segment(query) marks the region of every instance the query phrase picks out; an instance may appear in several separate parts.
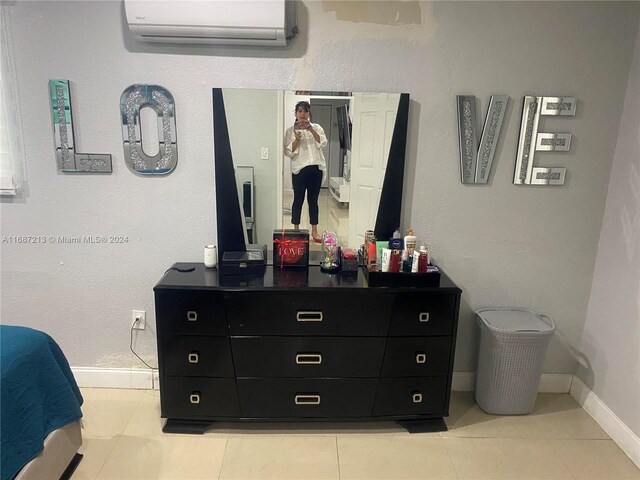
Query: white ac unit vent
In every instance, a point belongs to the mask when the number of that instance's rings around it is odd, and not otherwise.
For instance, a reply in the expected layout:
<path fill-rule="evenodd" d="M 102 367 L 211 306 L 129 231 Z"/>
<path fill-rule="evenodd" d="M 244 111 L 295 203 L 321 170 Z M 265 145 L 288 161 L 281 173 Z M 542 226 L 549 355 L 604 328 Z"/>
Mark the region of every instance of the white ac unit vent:
<path fill-rule="evenodd" d="M 136 39 L 147 42 L 189 44 L 208 44 L 286 46 L 288 40 L 297 35 L 296 0 L 173 0 L 169 1 L 125 0 L 125 10 L 129 28 Z"/>

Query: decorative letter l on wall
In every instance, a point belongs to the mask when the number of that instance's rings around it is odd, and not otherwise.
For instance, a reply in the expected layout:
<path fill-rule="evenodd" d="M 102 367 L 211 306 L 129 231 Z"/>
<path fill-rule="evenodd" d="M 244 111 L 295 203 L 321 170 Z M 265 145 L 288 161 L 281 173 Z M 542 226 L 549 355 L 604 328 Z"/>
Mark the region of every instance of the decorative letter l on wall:
<path fill-rule="evenodd" d="M 68 80 L 49 80 L 49 93 L 52 112 L 52 117 L 54 132 L 55 151 L 58 170 L 67 173 L 87 172 L 96 173 L 112 173 L 112 160 L 110 154 L 90 154 L 76 153 L 70 92 Z"/>

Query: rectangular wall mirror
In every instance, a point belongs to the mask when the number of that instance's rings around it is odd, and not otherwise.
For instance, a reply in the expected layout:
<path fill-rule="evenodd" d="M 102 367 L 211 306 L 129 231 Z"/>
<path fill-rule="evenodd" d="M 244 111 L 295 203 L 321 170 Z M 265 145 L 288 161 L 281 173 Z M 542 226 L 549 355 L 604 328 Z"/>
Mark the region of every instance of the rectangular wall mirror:
<path fill-rule="evenodd" d="M 235 216 L 242 225 L 250 221 L 253 227 L 251 239 L 245 226 L 248 243 L 271 244 L 274 229 L 291 228 L 291 206 L 293 198 L 290 159 L 284 155 L 284 133 L 295 121 L 294 107 L 298 101 L 308 101 L 311 106 L 311 122 L 322 125 L 328 141 L 323 153 L 327 164 L 319 198 L 319 231 L 329 230 L 337 233 L 342 245 L 357 248 L 363 241 L 364 232 L 369 229 L 376 229 L 382 238 L 399 227 L 405 154 L 409 95 L 397 93 L 286 91 L 276 90 L 221 89 L 213 88 L 214 144 L 216 171 L 216 198 L 218 206 L 218 235 L 228 233 L 228 224 Z M 253 172 L 251 217 L 247 216 L 244 191 L 249 167 Z M 228 192 L 229 184 L 217 176 L 234 171 L 236 194 Z M 308 204 L 304 201 L 300 228 L 309 228 Z M 234 215 L 229 202 L 236 197 L 240 203 Z M 219 211 L 224 203 L 224 212 Z"/>

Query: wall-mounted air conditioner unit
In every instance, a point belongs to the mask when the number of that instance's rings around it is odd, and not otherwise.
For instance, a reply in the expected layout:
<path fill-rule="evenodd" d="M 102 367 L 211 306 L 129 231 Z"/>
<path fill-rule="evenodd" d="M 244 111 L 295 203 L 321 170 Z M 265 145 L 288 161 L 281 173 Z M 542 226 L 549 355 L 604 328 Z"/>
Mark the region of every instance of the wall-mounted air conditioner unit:
<path fill-rule="evenodd" d="M 212 44 L 285 46 L 288 40 L 297 34 L 296 0 L 211 0 L 207 1 L 175 0 L 169 1 L 125 0 L 125 10 L 129 28 L 138 40 L 149 42 L 191 44 Z"/>

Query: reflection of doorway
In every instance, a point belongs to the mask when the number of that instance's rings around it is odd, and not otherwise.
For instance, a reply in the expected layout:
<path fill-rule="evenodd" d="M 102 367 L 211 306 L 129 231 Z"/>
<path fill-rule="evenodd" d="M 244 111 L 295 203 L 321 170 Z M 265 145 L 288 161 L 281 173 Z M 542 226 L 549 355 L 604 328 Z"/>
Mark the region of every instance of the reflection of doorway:
<path fill-rule="evenodd" d="M 322 187 L 327 189 L 329 181 L 328 179 L 334 177 L 342 177 L 344 168 L 343 163 L 344 159 L 344 155 L 341 151 L 339 129 L 337 118 L 337 109 L 343 106 L 349 104 L 349 98 L 339 99 L 311 98 L 312 122 L 320 124 L 323 128 L 328 141 L 327 146 L 322 150 L 327 164 L 327 170 Z"/>
<path fill-rule="evenodd" d="M 311 104 L 312 123 L 320 124 L 325 132 L 328 142 L 323 152 L 327 165 L 319 198 L 319 218 L 318 229 L 321 234 L 325 230 L 330 230 L 338 234 L 342 244 L 346 246 L 348 227 L 348 210 L 345 203 L 338 202 L 329 192 L 329 181 L 332 176 L 341 178 L 345 170 L 344 162 L 346 155 L 341 147 L 337 112 L 336 108 L 346 106 L 348 111 L 352 100 L 351 96 L 300 94 L 293 92 L 285 92 L 284 96 L 283 119 L 283 132 L 293 123 L 295 104 L 303 99 Z M 290 160 L 283 155 L 282 176 L 282 224 L 287 228 L 291 228 L 291 206 L 293 199 L 293 192 L 291 179 Z M 301 222 L 301 228 L 309 228 L 308 205 L 305 200 L 302 211 Z M 312 244 L 311 248 L 320 247 Z"/>

